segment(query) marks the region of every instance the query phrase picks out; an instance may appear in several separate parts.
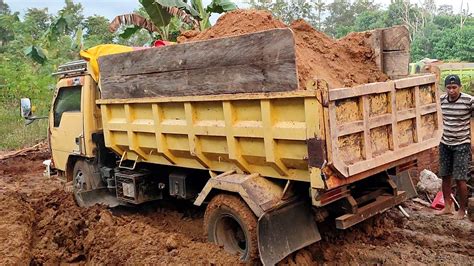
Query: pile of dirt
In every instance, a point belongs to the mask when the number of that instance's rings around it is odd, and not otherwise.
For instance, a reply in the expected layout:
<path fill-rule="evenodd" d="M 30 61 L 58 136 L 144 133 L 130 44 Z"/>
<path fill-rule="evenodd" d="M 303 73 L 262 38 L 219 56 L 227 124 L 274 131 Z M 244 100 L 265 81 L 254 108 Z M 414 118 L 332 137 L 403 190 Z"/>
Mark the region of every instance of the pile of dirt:
<path fill-rule="evenodd" d="M 324 263 L 349 265 L 384 264 L 457 264 L 462 265 L 471 260 L 474 255 L 474 244 L 473 240 L 474 228 L 473 224 L 466 219 L 462 220 L 455 220 L 451 217 L 445 216 L 435 216 L 433 211 L 409 201 L 405 205 L 405 209 L 410 215 L 409 220 L 396 209 L 392 209 L 381 215 L 376 216 L 344 231 L 335 229 L 329 226 L 320 225 L 320 231 L 324 233 L 321 241 L 292 254 L 285 259 L 282 263 L 293 265 L 307 265 Z"/>
<path fill-rule="evenodd" d="M 62 191 L 54 191 L 47 196 L 32 205 L 36 212 L 36 218 L 33 227 L 34 234 L 33 241 L 32 264 L 46 264 L 65 262 L 69 263 L 84 262 L 95 264 L 133 264 L 137 262 L 148 264 L 185 264 L 191 262 L 199 264 L 213 264 L 238 263 L 238 258 L 226 253 L 219 247 L 205 242 L 205 239 L 190 239 L 190 235 L 201 236 L 202 232 L 202 226 L 193 226 L 198 230 L 184 235 L 181 229 L 186 226 L 187 221 L 181 221 L 181 215 L 172 210 L 167 210 L 168 218 L 154 221 L 125 208 L 114 214 L 103 206 L 96 206 L 89 208 L 79 208 L 75 203 L 70 193 Z M 171 223 L 181 226 L 177 228 L 167 226 Z"/>
<path fill-rule="evenodd" d="M 201 33 L 194 31 L 185 32 L 178 38 L 178 42 L 190 42 L 243 34 L 278 28 L 289 28 L 293 30 L 295 37 L 296 58 L 300 87 L 304 88 L 308 80 L 321 79 L 326 81 L 330 88 L 348 87 L 373 82 L 385 81 L 389 78 L 376 66 L 374 51 L 368 43 L 370 32 L 358 33 L 352 33 L 340 40 L 335 40 L 320 32 L 303 20 L 296 20 L 289 26 L 271 16 L 271 12 L 254 10 L 237 10 L 221 16 L 213 27 Z"/>
<path fill-rule="evenodd" d="M 90 208 L 79 208 L 74 201 L 71 193 L 65 191 L 65 182 L 56 178 L 43 177 L 43 160 L 50 158 L 48 153 L 45 149 L 29 151 L 0 161 L 0 264 L 30 264 L 34 265 L 71 263 L 118 264 L 238 264 L 238 257 L 225 252 L 221 247 L 208 243 L 203 231 L 202 210 L 198 210 L 198 216 L 183 218 L 183 210 L 190 207 L 178 208 L 179 204 L 166 205 L 162 202 L 152 203 L 133 208 L 116 208 L 111 210 L 97 205 Z"/>

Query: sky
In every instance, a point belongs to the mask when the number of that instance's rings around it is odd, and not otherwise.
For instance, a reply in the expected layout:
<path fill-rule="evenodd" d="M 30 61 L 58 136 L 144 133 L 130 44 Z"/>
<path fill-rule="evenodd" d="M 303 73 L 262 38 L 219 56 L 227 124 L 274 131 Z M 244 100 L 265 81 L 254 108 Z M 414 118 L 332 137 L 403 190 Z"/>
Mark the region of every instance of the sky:
<path fill-rule="evenodd" d="M 110 19 L 120 14 L 130 13 L 139 6 L 139 0 L 74 0 L 75 3 L 81 3 L 84 9 L 84 15 L 87 17 L 95 14 L 104 16 Z M 64 0 L 31 0 L 27 1 L 23 0 L 4 0 L 10 7 L 11 11 L 19 11 L 22 15 L 29 8 L 35 7 L 38 8 L 43 8 L 47 7 L 50 13 L 55 13 L 64 6 Z M 474 0 L 434 0 L 437 5 L 449 4 L 453 6 L 453 10 L 457 13 L 459 12 L 462 1 L 464 8 L 468 2 L 471 10 L 474 10 Z M 245 0 L 233 0 L 240 8 L 246 8 Z M 390 0 L 375 0 L 376 3 L 380 3 L 386 7 L 390 2 Z M 207 5 L 212 0 L 203 0 L 203 4 Z M 411 0 L 412 3 L 422 2 L 422 0 Z M 325 0 L 326 4 L 331 2 L 334 0 Z"/>

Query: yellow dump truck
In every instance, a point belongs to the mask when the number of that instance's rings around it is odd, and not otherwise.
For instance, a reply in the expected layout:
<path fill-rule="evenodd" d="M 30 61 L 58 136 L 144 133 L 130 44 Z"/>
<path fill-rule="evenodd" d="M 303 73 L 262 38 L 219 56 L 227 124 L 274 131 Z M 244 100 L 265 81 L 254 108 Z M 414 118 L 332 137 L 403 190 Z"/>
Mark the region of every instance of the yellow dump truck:
<path fill-rule="evenodd" d="M 337 228 L 344 229 L 397 205 L 407 198 L 407 193 L 399 188 L 389 175 L 397 175 L 396 167 L 414 159 L 415 154 L 438 144 L 441 132 L 439 100 L 434 75 L 417 76 L 347 88 L 329 88 L 326 82 L 316 79 L 298 85 L 293 32 L 288 29 L 277 29 L 245 35 L 138 51 L 100 57 L 100 86 L 92 79 L 87 61 L 77 61 L 61 66 L 56 74 L 59 78 L 50 114 L 49 139 L 54 168 L 73 184 L 74 196 L 79 205 L 85 206 L 95 203 L 136 205 L 147 201 L 171 198 L 190 200 L 197 206 L 207 206 L 204 221 L 209 240 L 240 256 L 243 261 L 250 261 L 259 257 L 264 264 L 274 264 L 289 254 L 321 239 L 317 224 L 325 220 L 334 223 Z M 29 101 L 23 103 L 23 114 L 29 114 Z"/>

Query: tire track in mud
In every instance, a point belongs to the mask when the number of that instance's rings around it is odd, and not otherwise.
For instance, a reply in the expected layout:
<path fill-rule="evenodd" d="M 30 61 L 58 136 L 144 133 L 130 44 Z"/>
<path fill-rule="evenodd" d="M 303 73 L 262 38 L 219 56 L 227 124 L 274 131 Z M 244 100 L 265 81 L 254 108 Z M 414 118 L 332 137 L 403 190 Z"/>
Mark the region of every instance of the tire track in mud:
<path fill-rule="evenodd" d="M 324 232 L 322 241 L 293 254 L 286 258 L 283 264 L 318 264 L 325 263 L 348 264 L 380 264 L 384 263 L 393 264 L 450 264 L 465 265 L 474 258 L 474 233 L 473 223 L 466 219 L 459 221 L 449 217 L 439 217 L 434 215 L 431 209 L 418 206 L 408 200 L 405 208 L 411 216 L 408 220 L 396 209 L 392 209 L 383 214 L 368 220 L 345 231 L 340 231 L 329 225 L 323 225 L 319 230 Z"/>
<path fill-rule="evenodd" d="M 94 206 L 90 208 L 79 208 L 75 203 L 71 194 L 64 191 L 64 183 L 55 178 L 48 179 L 42 176 L 42 160 L 49 158 L 48 152 L 40 151 L 0 161 L 0 264 L 30 264 L 34 265 L 45 264 L 73 263 L 116 264 L 130 263 L 159 264 L 233 264 L 238 263 L 237 257 L 226 253 L 222 248 L 207 242 L 202 229 L 202 211 L 187 212 L 194 216 L 183 219 L 183 211 L 190 208 L 185 204 L 178 204 L 179 208 L 166 202 L 146 204 L 137 208 L 119 208 L 112 211 L 102 206 Z"/>

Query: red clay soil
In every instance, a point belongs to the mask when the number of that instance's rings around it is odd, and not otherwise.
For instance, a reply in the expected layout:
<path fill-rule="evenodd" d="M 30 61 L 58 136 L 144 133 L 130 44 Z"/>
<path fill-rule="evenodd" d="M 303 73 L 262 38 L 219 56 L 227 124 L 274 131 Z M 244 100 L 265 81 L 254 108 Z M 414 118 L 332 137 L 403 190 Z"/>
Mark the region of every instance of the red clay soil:
<path fill-rule="evenodd" d="M 162 202 L 146 204 L 137 208 L 116 208 L 111 210 L 99 205 L 88 208 L 79 208 L 75 203 L 71 193 L 65 191 L 64 181 L 56 178 L 47 178 L 43 176 L 43 160 L 49 159 L 49 153 L 43 149 L 0 161 L 0 265 L 30 265 L 73 263 L 110 264 L 191 264 L 195 265 L 208 264 L 238 264 L 238 257 L 225 252 L 221 247 L 208 243 L 203 231 L 202 210 L 198 209 L 196 217 L 184 217 L 183 210 L 190 207 L 179 205 L 168 205 Z"/>
<path fill-rule="evenodd" d="M 270 12 L 255 10 L 237 10 L 221 16 L 213 27 L 201 33 L 194 31 L 185 32 L 178 38 L 178 42 L 189 42 L 237 35 L 278 28 L 289 28 L 293 30 L 295 38 L 296 58 L 300 87 L 304 88 L 309 79 L 323 79 L 328 83 L 330 88 L 348 87 L 372 82 L 387 81 L 387 76 L 377 68 L 373 50 L 367 41 L 370 36 L 370 32 L 358 33 L 353 33 L 340 40 L 335 40 L 320 32 L 303 20 L 294 21 L 289 27 L 277 19 L 273 18 Z"/>
<path fill-rule="evenodd" d="M 45 150 L 36 150 L 23 155 L 0 161 L 0 265 L 24 264 L 62 264 L 66 263 L 85 264 L 175 264 L 198 265 L 207 264 L 230 265 L 238 264 L 237 258 L 227 253 L 220 247 L 207 243 L 203 228 L 203 209 L 179 202 L 160 202 L 147 204 L 134 208 L 116 208 L 111 210 L 101 206 L 86 208 L 77 207 L 70 193 L 64 191 L 64 182 L 56 178 L 49 179 L 42 176 L 42 161 L 50 156 Z M 410 215 L 410 219 L 404 218 L 396 208 L 344 231 L 337 230 L 331 225 L 318 224 L 324 240 L 288 256 L 279 264 L 286 265 L 353 264 L 448 264 L 463 265 L 470 264 L 474 257 L 474 224 L 466 219 L 460 221 L 447 217 L 435 217 L 432 210 L 408 201 L 404 207 Z"/>

